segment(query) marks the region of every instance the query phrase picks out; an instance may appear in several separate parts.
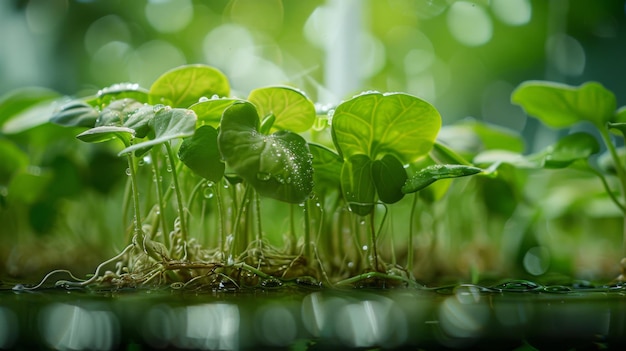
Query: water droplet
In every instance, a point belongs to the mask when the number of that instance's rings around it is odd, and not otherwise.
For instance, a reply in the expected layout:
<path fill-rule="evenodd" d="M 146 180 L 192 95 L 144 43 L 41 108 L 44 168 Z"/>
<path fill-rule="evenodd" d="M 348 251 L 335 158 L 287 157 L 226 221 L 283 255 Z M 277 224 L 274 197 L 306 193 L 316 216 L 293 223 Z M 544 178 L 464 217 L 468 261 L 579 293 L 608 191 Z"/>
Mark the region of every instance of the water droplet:
<path fill-rule="evenodd" d="M 229 255 L 228 259 L 227 257 L 227 265 L 233 265 L 235 263 L 232 255 Z"/>
<path fill-rule="evenodd" d="M 220 99 L 219 95 L 215 94 L 213 96 L 212 94 L 211 100 L 216 100 Z"/>
<path fill-rule="evenodd" d="M 354 262 L 348 262 L 347 264 L 348 268 L 353 268 L 354 266 Z"/>
<path fill-rule="evenodd" d="M 130 168 L 126 168 L 125 173 L 128 177 L 129 176 L 131 175 L 131 170 Z"/>
<path fill-rule="evenodd" d="M 271 179 L 271 174 L 266 172 L 258 172 L 257 175 L 257 179 L 263 181 L 267 181 Z"/>
<path fill-rule="evenodd" d="M 363 245 L 362 248 L 363 251 L 367 251 L 368 250 L 368 246 L 367 245 Z"/>
<path fill-rule="evenodd" d="M 198 102 L 204 102 L 209 101 L 209 98 L 205 97 L 207 96 L 203 96 L 199 98 Z"/>
<path fill-rule="evenodd" d="M 214 196 L 214 191 L 212 187 L 208 187 L 203 190 L 203 194 L 204 198 L 209 199 L 213 198 Z"/>
<path fill-rule="evenodd" d="M 143 162 L 145 162 L 147 164 L 151 164 L 151 157 L 148 155 L 147 155 L 143 157 Z"/>

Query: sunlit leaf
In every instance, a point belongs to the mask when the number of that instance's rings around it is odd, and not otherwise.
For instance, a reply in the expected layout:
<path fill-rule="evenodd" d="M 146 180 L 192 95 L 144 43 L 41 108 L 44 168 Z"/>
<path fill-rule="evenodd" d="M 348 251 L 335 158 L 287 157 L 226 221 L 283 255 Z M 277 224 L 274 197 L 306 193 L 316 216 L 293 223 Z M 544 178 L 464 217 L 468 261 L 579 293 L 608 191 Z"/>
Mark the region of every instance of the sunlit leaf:
<path fill-rule="evenodd" d="M 281 131 L 268 135 L 259 134 L 259 118 L 255 106 L 247 102 L 238 102 L 226 109 L 222 118 L 218 140 L 219 146 L 222 156 L 229 166 L 238 175 L 255 188 L 259 194 L 292 203 L 301 203 L 309 197 L 313 187 L 313 170 L 310 153 L 306 141 L 297 134 L 286 131 Z"/>
<path fill-rule="evenodd" d="M 340 189 L 340 177 L 343 160 L 333 151 L 321 145 L 309 143 L 309 147 L 312 157 L 312 163 L 314 171 L 313 177 L 314 181 L 314 188 L 317 193 L 322 193 L 328 190 Z"/>
<path fill-rule="evenodd" d="M 344 159 L 357 154 L 367 155 L 372 159 L 377 159 L 386 154 L 391 154 L 395 156 L 404 164 L 410 163 L 423 156 L 431 149 L 441 125 L 441 118 L 437 110 L 427 102 L 410 95 L 398 93 L 391 94 L 365 93 L 340 104 L 336 109 L 332 121 L 332 137 L 337 149 Z"/>
<path fill-rule="evenodd" d="M 512 102 L 519 105 L 530 115 L 539 119 L 546 125 L 557 128 L 567 127 L 582 121 L 588 121 L 600 128 L 604 128 L 604 124 L 612 120 L 616 109 L 616 99 L 613 93 L 597 82 L 589 82 L 577 87 L 545 81 L 529 81 L 521 84 L 512 94 Z"/>
<path fill-rule="evenodd" d="M 248 100 L 256 105 L 258 112 L 262 118 L 270 115 L 275 115 L 272 131 L 281 130 L 289 130 L 295 132 L 303 132 L 309 129 L 314 123 L 316 116 L 315 105 L 303 93 L 295 89 L 287 87 L 266 87 L 253 90 L 249 95 Z"/>
<path fill-rule="evenodd" d="M 215 128 L 219 126 L 222 115 L 225 109 L 232 105 L 234 102 L 242 100 L 227 98 L 221 98 L 219 99 L 209 99 L 194 104 L 189 107 L 189 109 L 194 111 L 197 116 L 197 126 L 199 127 L 203 125 L 209 125 Z"/>
<path fill-rule="evenodd" d="M 225 75 L 218 70 L 212 67 L 204 65 L 187 65 L 170 70 L 158 78 L 153 84 L 150 89 L 150 94 L 159 99 L 153 103 L 160 103 L 176 107 L 186 108 L 196 103 L 203 97 L 210 98 L 215 95 L 222 97 L 229 95 L 230 89 L 228 81 Z"/>
<path fill-rule="evenodd" d="M 341 172 L 341 185 L 344 198 L 349 205 L 351 211 L 359 215 L 364 216 L 369 214 L 373 211 L 375 198 L 376 194 L 376 190 L 372 175 L 372 161 L 368 156 L 360 154 L 356 154 L 345 160 Z"/>
<path fill-rule="evenodd" d="M 406 194 L 422 190 L 439 179 L 464 177 L 480 173 L 484 170 L 480 168 L 463 165 L 438 165 L 440 164 L 426 167 L 418 172 L 410 178 L 407 181 L 402 188 L 402 192 Z"/>
<path fill-rule="evenodd" d="M 151 130 L 154 132 L 154 138 L 140 143 L 134 144 L 126 148 L 119 153 L 120 155 L 151 147 L 173 139 L 181 138 L 190 136 L 194 134 L 196 121 L 196 115 L 192 110 L 164 107 L 160 107 L 156 112 L 150 123 Z"/>
<path fill-rule="evenodd" d="M 404 195 L 401 190 L 407 179 L 407 174 L 401 162 L 394 156 L 388 154 L 381 159 L 373 161 L 372 166 L 372 179 L 376 187 L 377 193 L 380 200 L 385 203 L 390 204 L 394 203 L 402 199 Z"/>
<path fill-rule="evenodd" d="M 180 160 L 195 173 L 204 178 L 213 182 L 217 182 L 221 180 L 224 174 L 225 166 L 218 149 L 217 139 L 218 135 L 218 131 L 210 126 L 206 125 L 198 128 L 192 137 L 185 139 L 181 144 L 178 155 Z"/>
<path fill-rule="evenodd" d="M 27 108 L 12 116 L 12 118 L 7 120 L 2 127 L 2 133 L 9 135 L 23 132 L 45 124 L 49 123 L 51 116 L 58 110 L 58 105 L 62 103 L 62 101 L 43 101 Z"/>
<path fill-rule="evenodd" d="M 132 99 L 122 99 L 114 101 L 101 111 L 99 118 L 96 122 L 96 126 L 121 126 L 133 129 L 137 138 L 144 138 L 149 132 L 150 128 L 150 124 L 156 112 L 160 107 L 156 107 L 142 103 Z"/>

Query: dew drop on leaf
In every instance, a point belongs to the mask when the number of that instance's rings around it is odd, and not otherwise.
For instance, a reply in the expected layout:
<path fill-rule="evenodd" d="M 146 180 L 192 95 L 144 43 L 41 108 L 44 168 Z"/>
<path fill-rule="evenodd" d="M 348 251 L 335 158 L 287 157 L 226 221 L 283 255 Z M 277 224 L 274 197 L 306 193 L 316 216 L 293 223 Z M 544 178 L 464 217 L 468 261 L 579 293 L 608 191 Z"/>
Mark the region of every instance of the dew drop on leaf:
<path fill-rule="evenodd" d="M 271 174 L 266 172 L 258 172 L 257 175 L 257 179 L 261 180 L 262 181 L 266 181 L 270 180 L 271 176 Z"/>
<path fill-rule="evenodd" d="M 203 96 L 199 98 L 198 102 L 205 102 L 210 100 L 205 96 Z"/>
<path fill-rule="evenodd" d="M 129 176 L 131 175 L 131 172 L 130 168 L 126 168 L 125 173 L 128 177 Z"/>
<path fill-rule="evenodd" d="M 214 191 L 212 187 L 208 187 L 203 190 L 203 194 L 204 198 L 209 199 L 213 198 L 214 196 Z"/>

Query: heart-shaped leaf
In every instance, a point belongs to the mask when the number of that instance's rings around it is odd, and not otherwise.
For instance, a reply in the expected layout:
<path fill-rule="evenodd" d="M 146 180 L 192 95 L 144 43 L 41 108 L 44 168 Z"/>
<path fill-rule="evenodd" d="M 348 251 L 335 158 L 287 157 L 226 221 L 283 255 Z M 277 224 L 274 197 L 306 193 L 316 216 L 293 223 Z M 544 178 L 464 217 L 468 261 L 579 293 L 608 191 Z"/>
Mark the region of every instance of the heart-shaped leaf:
<path fill-rule="evenodd" d="M 365 93 L 340 104 L 336 109 L 332 119 L 332 136 L 336 147 L 342 158 L 346 159 L 353 155 L 360 154 L 366 155 L 375 160 L 386 154 L 391 154 L 395 156 L 404 164 L 410 163 L 427 154 L 432 147 L 441 125 L 441 118 L 437 110 L 431 105 L 425 101 L 410 95 L 399 93 L 388 94 L 374 93 Z"/>
<path fill-rule="evenodd" d="M 313 187 L 313 171 L 310 152 L 306 141 L 297 134 L 286 131 L 281 131 L 268 135 L 259 134 L 259 118 L 255 106 L 248 102 L 242 102 L 235 103 L 225 110 L 221 122 L 220 131 L 218 137 L 218 145 L 223 158 L 234 172 L 255 188 L 259 194 L 292 203 L 301 203 L 309 197 Z"/>
<path fill-rule="evenodd" d="M 372 178 L 376 188 L 379 199 L 384 203 L 391 204 L 401 200 L 404 196 L 401 190 L 407 179 L 407 174 L 401 162 L 394 156 L 387 154 L 382 159 L 373 161 L 372 166 Z"/>
<path fill-rule="evenodd" d="M 172 69 L 161 76 L 154 82 L 150 89 L 150 94 L 154 96 L 159 100 L 153 103 L 160 103 L 176 107 L 186 108 L 196 103 L 202 98 L 211 97 L 215 95 L 220 96 L 228 96 L 230 89 L 226 76 L 218 70 L 212 67 L 204 65 L 187 65 Z"/>
<path fill-rule="evenodd" d="M 154 139 L 149 140 L 129 146 L 119 153 L 120 155 L 151 147 L 173 139 L 187 137 L 194 134 L 196 121 L 196 116 L 193 111 L 186 109 L 171 108 L 166 106 L 157 106 L 154 117 L 149 121 L 150 128 L 154 133 Z"/>
<path fill-rule="evenodd" d="M 522 107 L 528 114 L 541 120 L 544 124 L 556 128 L 567 127 L 582 121 L 592 122 L 596 127 L 603 128 L 605 124 L 613 119 L 616 108 L 616 99 L 613 93 L 597 82 L 589 82 L 577 87 L 557 83 L 542 81 L 529 81 L 521 84 L 512 94 L 511 101 Z"/>
<path fill-rule="evenodd" d="M 480 173 L 484 170 L 480 168 L 464 165 L 442 165 L 438 164 L 429 166 L 421 170 L 407 180 L 401 191 L 406 194 L 422 190 L 436 181 L 442 179 L 464 177 Z"/>
<path fill-rule="evenodd" d="M 312 101 L 307 98 L 301 91 L 287 87 L 266 87 L 253 90 L 249 95 L 248 100 L 256 105 L 259 113 L 262 118 L 271 115 L 276 116 L 271 131 L 282 130 L 289 130 L 297 133 L 307 131 L 313 124 L 316 117 L 315 107 Z"/>
<path fill-rule="evenodd" d="M 221 158 L 218 148 L 217 140 L 218 134 L 217 130 L 210 126 L 206 125 L 198 128 L 192 137 L 186 139 L 181 143 L 178 155 L 180 160 L 193 171 L 200 176 L 215 183 L 221 180 L 224 174 L 225 165 Z"/>
<path fill-rule="evenodd" d="M 344 163 L 341 172 L 341 185 L 344 198 L 348 204 L 351 211 L 361 216 L 367 215 L 373 212 L 376 193 L 375 185 L 372 176 L 372 161 L 368 156 L 361 154 L 350 156 Z"/>

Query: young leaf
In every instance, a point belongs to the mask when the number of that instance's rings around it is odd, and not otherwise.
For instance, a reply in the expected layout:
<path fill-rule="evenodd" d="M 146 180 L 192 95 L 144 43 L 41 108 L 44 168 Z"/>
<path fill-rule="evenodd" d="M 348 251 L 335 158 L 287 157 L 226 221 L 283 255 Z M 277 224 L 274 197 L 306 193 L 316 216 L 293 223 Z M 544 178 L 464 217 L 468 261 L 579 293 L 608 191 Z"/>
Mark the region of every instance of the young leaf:
<path fill-rule="evenodd" d="M 368 156 L 361 154 L 356 154 L 345 160 L 341 172 L 341 181 L 342 193 L 352 212 L 362 216 L 368 215 L 373 211 L 376 192 L 376 190 L 372 175 L 372 161 Z"/>
<path fill-rule="evenodd" d="M 480 173 L 484 170 L 476 167 L 463 165 L 438 165 L 440 164 L 426 167 L 407 180 L 405 184 L 402 188 L 402 192 L 405 194 L 412 193 L 423 189 L 438 180 L 448 178 L 455 178 L 473 175 Z"/>
<path fill-rule="evenodd" d="M 50 119 L 51 122 L 63 126 L 74 126 L 87 127 L 91 128 L 95 125 L 99 115 L 98 110 L 83 101 L 78 100 L 74 100 L 62 106 L 59 111 L 55 112 Z"/>
<path fill-rule="evenodd" d="M 57 104 L 55 102 L 43 101 L 21 111 L 13 116 L 9 119 L 8 118 L 2 127 L 1 132 L 5 134 L 17 134 L 27 130 L 29 130 L 44 124 L 49 123 L 51 117 L 55 112 L 57 108 Z"/>
<path fill-rule="evenodd" d="M 560 139 L 552 146 L 546 150 L 544 168 L 563 168 L 568 166 L 577 160 L 586 159 L 600 150 L 600 146 L 596 139 L 590 134 L 581 132 L 568 135 Z"/>
<path fill-rule="evenodd" d="M 613 93 L 605 88 L 601 84 L 594 82 L 589 82 L 577 87 L 557 83 L 542 81 L 529 81 L 521 84 L 512 94 L 512 102 L 522 107 L 528 114 L 541 120 L 544 124 L 556 128 L 567 127 L 582 121 L 589 121 L 599 128 L 604 128 L 605 124 L 613 119 L 616 107 L 616 99 Z"/>
<path fill-rule="evenodd" d="M 321 145 L 317 144 L 309 143 L 309 147 L 312 157 L 312 164 L 314 171 L 313 177 L 314 181 L 314 188 L 316 193 L 324 193 L 325 191 L 338 189 L 341 187 L 340 178 L 343 160 L 333 151 Z"/>
<path fill-rule="evenodd" d="M 98 143 L 103 142 L 114 139 L 118 139 L 123 142 L 125 147 L 129 147 L 131 141 L 135 134 L 135 131 L 132 129 L 124 127 L 112 126 L 98 126 L 90 129 L 76 136 L 76 137 L 82 141 L 90 143 Z"/>
<path fill-rule="evenodd" d="M 273 131 L 280 130 L 289 130 L 297 133 L 307 131 L 313 124 L 316 117 L 315 107 L 312 101 L 307 98 L 303 93 L 295 89 L 287 87 L 267 87 L 254 90 L 249 95 L 248 100 L 257 106 L 260 116 L 263 118 L 271 114 L 276 118 L 273 124 Z"/>
<path fill-rule="evenodd" d="M 237 99 L 223 98 L 218 99 L 209 99 L 194 104 L 189 107 L 189 109 L 194 111 L 197 116 L 197 127 L 204 125 L 209 125 L 215 128 L 219 126 L 222 115 L 225 109 L 232 105 L 235 101 L 242 101 Z"/>
<path fill-rule="evenodd" d="M 180 146 L 178 154 L 180 160 L 195 173 L 202 177 L 215 183 L 221 180 L 224 174 L 225 165 L 221 158 L 218 148 L 217 141 L 218 133 L 216 129 L 210 126 L 206 125 L 198 128 L 192 137 L 184 139 Z"/>
<path fill-rule="evenodd" d="M 379 199 L 383 202 L 389 204 L 395 203 L 403 198 L 404 194 L 401 190 L 407 179 L 407 174 L 401 162 L 394 156 L 388 154 L 379 160 L 375 160 L 372 164 L 372 178 L 376 188 Z"/>
<path fill-rule="evenodd" d="M 333 141 L 342 158 L 346 159 L 353 155 L 360 154 L 366 155 L 373 159 L 378 159 L 386 154 L 391 154 L 397 157 L 404 165 L 412 162 L 428 153 L 434 142 L 441 125 L 441 118 L 437 110 L 430 104 L 414 96 L 398 93 L 389 94 L 373 93 L 365 93 L 340 104 L 336 109 L 332 119 L 332 133 Z"/>
<path fill-rule="evenodd" d="M 150 124 L 155 114 L 155 110 L 162 108 L 158 106 L 154 107 L 150 105 L 144 104 L 132 99 L 116 100 L 103 109 L 95 125 L 96 127 L 103 126 L 122 126 L 133 129 L 137 138 L 142 138 L 146 137 L 150 130 Z"/>
<path fill-rule="evenodd" d="M 223 158 L 234 171 L 238 175 L 254 187 L 259 194 L 292 203 L 301 203 L 309 197 L 313 187 L 313 171 L 310 153 L 306 141 L 297 134 L 286 131 L 280 131 L 267 136 L 259 133 L 259 118 L 255 106 L 248 102 L 236 102 L 224 111 L 217 142 Z"/>
<path fill-rule="evenodd" d="M 103 89 L 98 92 L 96 97 L 99 104 L 103 104 L 106 105 L 113 101 L 127 98 L 144 103 L 148 103 L 150 98 L 149 91 L 134 83 L 118 83 Z"/>
<path fill-rule="evenodd" d="M 154 139 L 132 145 L 126 148 L 118 154 L 121 155 L 142 149 L 146 149 L 155 145 L 161 144 L 172 139 L 187 137 L 193 135 L 195 130 L 196 118 L 195 114 L 192 110 L 164 107 L 158 108 L 150 124 L 151 128 L 154 132 Z"/>
<path fill-rule="evenodd" d="M 12 91 L 0 97 L 0 127 L 8 120 L 39 103 L 48 103 L 60 98 L 59 93 L 49 89 L 34 87 L 29 87 Z"/>
<path fill-rule="evenodd" d="M 153 84 L 150 89 L 150 94 L 161 99 L 154 103 L 161 103 L 175 107 L 186 108 L 198 102 L 200 98 L 204 97 L 221 96 L 228 96 L 230 89 L 226 76 L 218 70 L 212 67 L 204 65 L 186 65 L 170 70 L 158 78 Z"/>

